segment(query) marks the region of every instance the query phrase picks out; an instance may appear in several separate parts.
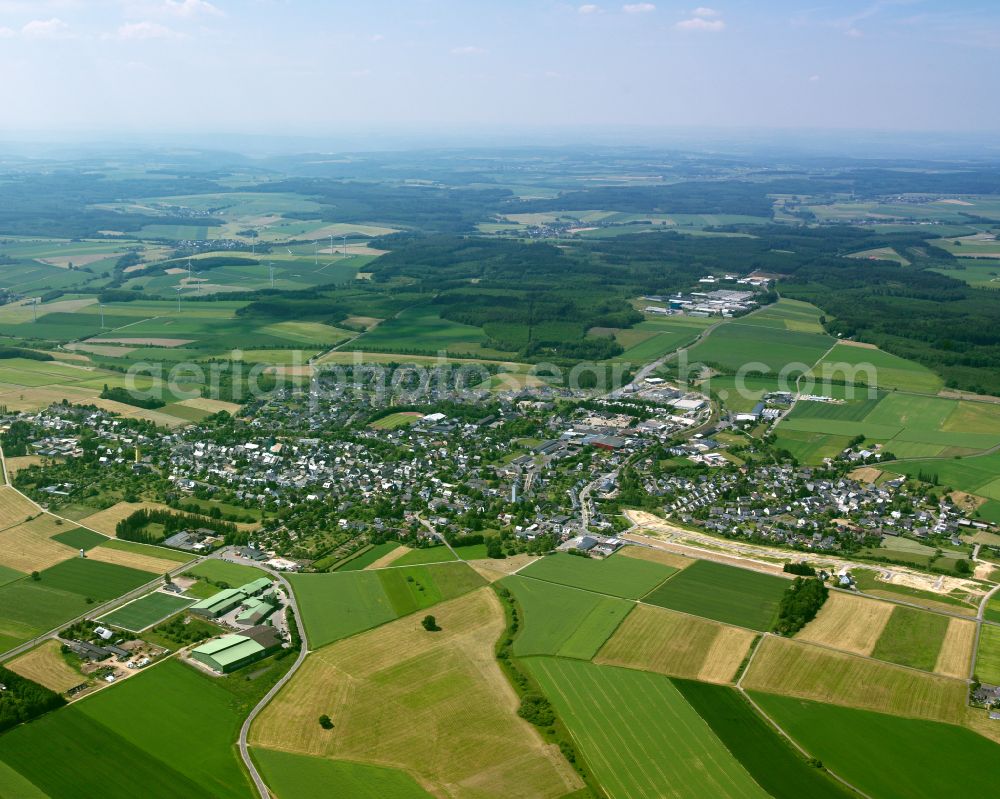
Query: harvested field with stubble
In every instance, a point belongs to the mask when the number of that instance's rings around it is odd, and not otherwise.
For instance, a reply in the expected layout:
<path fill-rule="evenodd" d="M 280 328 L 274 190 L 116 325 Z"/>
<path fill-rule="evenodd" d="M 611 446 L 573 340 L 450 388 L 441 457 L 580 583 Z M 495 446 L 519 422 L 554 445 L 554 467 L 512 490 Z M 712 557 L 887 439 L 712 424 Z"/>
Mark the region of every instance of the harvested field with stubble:
<path fill-rule="evenodd" d="M 3 485 L 0 489 L 0 529 L 10 527 L 25 521 L 28 517 L 40 513 L 39 508 L 12 488 Z"/>
<path fill-rule="evenodd" d="M 494 559 L 466 561 L 478 574 L 491 583 L 516 572 L 538 559 L 539 557 L 525 554 L 518 554 L 501 559 Z"/>
<path fill-rule="evenodd" d="M 36 465 L 40 465 L 43 460 L 41 456 L 35 455 L 25 455 L 5 458 L 8 475 L 12 478 L 21 470 Z"/>
<path fill-rule="evenodd" d="M 440 632 L 426 633 L 416 617 L 403 618 L 311 653 L 299 671 L 256 720 L 249 734 L 254 746 L 404 769 L 435 794 L 456 797 L 561 797 L 582 787 L 581 781 L 555 746 L 545 744 L 533 727 L 515 714 L 519 703 L 494 658 L 494 645 L 504 626 L 502 605 L 491 589 L 484 588 L 434 607 Z M 323 730 L 315 719 L 323 712 L 335 720 L 334 730 Z"/>
<path fill-rule="evenodd" d="M 814 620 L 808 624 L 795 636 L 796 640 L 819 644 L 866 656 L 871 654 L 894 609 L 893 604 L 831 590 L 826 601 Z"/>
<path fill-rule="evenodd" d="M 934 668 L 934 672 L 947 676 L 963 679 L 968 678 L 972 652 L 975 640 L 975 622 L 955 618 L 951 618 L 939 653 Z"/>
<path fill-rule="evenodd" d="M 87 552 L 87 559 L 97 561 L 119 565 L 154 573 L 164 573 L 178 567 L 178 561 L 166 558 L 159 558 L 154 555 L 102 546 L 97 546 Z"/>
<path fill-rule="evenodd" d="M 85 682 L 85 678 L 66 663 L 60 652 L 60 644 L 55 640 L 50 639 L 26 653 L 3 664 L 7 668 L 24 677 L 32 680 L 58 693 L 62 693 Z"/>
<path fill-rule="evenodd" d="M 817 646 L 768 635 L 758 648 L 742 682 L 743 688 L 909 717 L 922 718 L 959 724 L 965 716 L 966 682 L 843 653 L 834 652 Z"/>
<path fill-rule="evenodd" d="M 114 538 L 117 523 L 126 518 L 136 511 L 143 508 L 148 509 L 167 507 L 158 503 L 150 502 L 119 502 L 112 506 L 79 520 L 80 524 Z"/>
<path fill-rule="evenodd" d="M 78 554 L 77 550 L 51 539 L 51 536 L 72 528 L 68 525 L 58 525 L 53 517 L 43 515 L 30 521 L 0 531 L 0 564 L 28 573 L 43 570 Z"/>
<path fill-rule="evenodd" d="M 639 604 L 626 618 L 598 653 L 593 662 L 656 672 L 668 675 L 718 683 L 731 682 L 756 636 L 751 631 L 667 610 Z"/>
<path fill-rule="evenodd" d="M 694 563 L 695 559 L 664 550 L 649 547 L 633 546 L 626 546 L 620 550 L 619 554 L 623 556 L 662 564 L 678 570 L 683 569 Z"/>

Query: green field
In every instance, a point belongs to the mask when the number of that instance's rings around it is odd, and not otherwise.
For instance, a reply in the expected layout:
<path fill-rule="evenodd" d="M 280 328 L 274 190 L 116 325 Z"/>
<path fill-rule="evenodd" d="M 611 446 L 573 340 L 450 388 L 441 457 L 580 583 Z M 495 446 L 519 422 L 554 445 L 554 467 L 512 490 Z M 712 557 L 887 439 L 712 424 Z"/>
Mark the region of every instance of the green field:
<path fill-rule="evenodd" d="M 841 404 L 800 401 L 776 429 L 779 436 L 793 433 L 838 436 L 864 435 L 868 439 L 884 442 L 886 449 L 899 457 L 942 454 L 948 448 L 957 448 L 961 451 L 985 450 L 1000 445 L 1000 407 L 990 403 L 977 403 L 937 397 L 891 392 L 874 401 L 870 399 L 857 400 Z"/>
<path fill-rule="evenodd" d="M 0 565 L 0 586 L 2 586 L 20 579 L 26 576 L 25 574 L 7 566 Z"/>
<path fill-rule="evenodd" d="M 371 423 L 371 427 L 377 429 L 394 429 L 399 427 L 412 425 L 421 418 L 422 414 L 413 412 L 398 412 L 382 417 Z"/>
<path fill-rule="evenodd" d="M 709 561 L 697 561 L 644 598 L 645 602 L 738 626 L 767 631 L 774 623 L 780 598 L 791 583 L 787 580 L 771 575 L 724 565 Z"/>
<path fill-rule="evenodd" d="M 41 633 L 58 626 L 68 620 L 86 612 L 91 606 L 86 603 L 85 597 L 78 594 L 45 586 L 40 582 L 24 578 L 0 586 L 0 651 L 8 649 Z"/>
<path fill-rule="evenodd" d="M 649 561 L 615 556 L 602 560 L 587 558 L 561 553 L 542 558 L 519 572 L 523 576 L 619 597 L 631 599 L 637 599 L 647 593 L 677 571 L 670 567 Z"/>
<path fill-rule="evenodd" d="M 935 799 L 952 796 L 986 799 L 996 794 L 995 771 L 983 764 L 995 764 L 1000 756 L 1000 746 L 964 728 L 932 721 L 905 718 L 804 700 L 754 692 L 752 696 L 768 715 L 813 756 L 820 759 L 831 770 L 868 795 L 882 799 Z"/>
<path fill-rule="evenodd" d="M 442 562 L 456 560 L 455 556 L 447 546 L 441 544 L 431 546 L 413 549 L 400 557 L 391 564 L 394 566 L 404 566 L 425 564 Z"/>
<path fill-rule="evenodd" d="M 476 572 L 464 563 L 451 563 L 419 565 L 402 568 L 381 569 L 376 571 L 384 591 L 397 617 L 427 608 L 441 601 L 459 596 L 485 584 L 485 580 Z"/>
<path fill-rule="evenodd" d="M 372 547 L 356 557 L 354 557 L 334 569 L 334 571 L 351 571 L 364 569 L 375 561 L 398 548 L 399 544 L 395 542 L 383 542 Z"/>
<path fill-rule="evenodd" d="M 936 393 L 943 385 L 942 379 L 924 366 L 878 349 L 854 346 L 840 343 L 815 367 L 812 374 L 819 383 L 816 393 L 823 393 L 822 383 L 825 379 L 838 380 L 875 386 L 881 389 L 892 389 L 931 394 Z"/>
<path fill-rule="evenodd" d="M 394 351 L 404 349 L 408 352 L 420 352 L 432 355 L 445 351 L 452 355 L 492 358 L 508 358 L 511 353 L 494 350 L 484 346 L 487 337 L 482 328 L 466 325 L 440 318 L 437 311 L 423 307 L 414 307 L 404 311 L 397 316 L 382 323 L 356 340 L 353 345 L 358 350 Z"/>
<path fill-rule="evenodd" d="M 976 659 L 975 670 L 976 677 L 983 682 L 994 685 L 1000 685 L 1000 627 L 983 623 L 980 632 L 980 636 Z"/>
<path fill-rule="evenodd" d="M 242 718 L 228 691 L 176 660 L 168 660 L 114 687 L 10 731 L 1 738 L 0 759 L 53 799 L 95 796 L 125 799 L 136 796 L 137 785 L 144 797 L 175 799 L 179 796 L 230 799 L 248 799 L 252 790 L 241 768 L 234 745 Z M 94 769 L 95 743 L 107 751 L 113 751 L 122 768 Z M 192 745 L 195 733 L 199 745 Z"/>
<path fill-rule="evenodd" d="M 88 550 L 93 548 L 108 541 L 107 537 L 101 534 L 84 528 L 74 528 L 55 534 L 50 538 L 71 547 L 78 549 Z"/>
<path fill-rule="evenodd" d="M 758 365 L 751 371 L 756 374 L 778 374 L 788 366 L 787 373 L 794 375 L 808 372 L 811 368 L 835 342 L 833 338 L 817 332 L 802 332 L 757 324 L 746 324 L 741 320 L 721 325 L 689 351 L 689 359 L 692 363 L 701 362 L 718 367 L 724 372 L 733 373 L 750 364 Z"/>
<path fill-rule="evenodd" d="M 237 587 L 267 575 L 262 570 L 246 565 L 228 562 L 217 558 L 203 560 L 185 572 L 184 575 L 200 578 L 220 585 L 224 583 L 229 587 Z"/>
<path fill-rule="evenodd" d="M 311 648 L 316 648 L 432 605 L 437 602 L 456 597 L 482 585 L 486 582 L 465 563 L 450 563 L 368 571 L 348 571 L 323 574 L 291 574 L 289 579 L 298 601 Z"/>
<path fill-rule="evenodd" d="M 513 575 L 500 583 L 511 591 L 523 612 L 523 626 L 514 641 L 514 653 L 519 656 L 536 655 L 554 655 L 591 660 L 634 606 L 628 601 L 587 592 L 549 582 Z"/>
<path fill-rule="evenodd" d="M 775 799 L 845 799 L 856 795 L 822 771 L 808 764 L 803 756 L 766 721 L 756 712 L 748 701 L 735 689 L 724 686 L 674 678 L 673 683 L 685 698 L 709 725 L 727 748 L 758 783 Z"/>
<path fill-rule="evenodd" d="M 306 799 L 320 795 L 341 796 L 353 799 L 429 799 L 432 795 L 426 792 L 415 780 L 402 770 L 310 756 L 256 747 L 252 751 L 252 756 L 268 785 L 279 799 Z"/>
<path fill-rule="evenodd" d="M 739 324 L 754 325 L 782 329 L 796 332 L 817 333 L 823 333 L 823 327 L 820 320 L 823 314 L 821 310 L 810 303 L 781 297 L 777 302 L 739 319 Z"/>
<path fill-rule="evenodd" d="M 161 546 L 155 546 L 119 539 L 106 539 L 99 545 L 105 548 L 134 553 L 171 561 L 182 564 L 194 560 L 196 556 L 191 554 Z"/>
<path fill-rule="evenodd" d="M 72 558 L 41 571 L 39 585 L 46 588 L 69 592 L 101 602 L 118 597 L 154 579 L 156 574 L 110 563 L 80 558 Z"/>
<path fill-rule="evenodd" d="M 949 623 L 949 617 L 902 606 L 897 606 L 893 610 L 888 622 L 877 642 L 872 654 L 875 658 L 928 671 L 934 669 Z"/>
<path fill-rule="evenodd" d="M 297 599 L 311 648 L 316 648 L 394 619 L 396 615 L 384 591 L 377 571 L 351 571 L 326 574 L 293 574 L 288 577 Z"/>
<path fill-rule="evenodd" d="M 767 797 L 766 793 L 756 784 L 669 679 L 659 675 L 567 659 L 542 657 L 523 660 L 572 734 L 596 778 L 611 799 L 658 796 L 727 798 L 732 797 Z"/>
<path fill-rule="evenodd" d="M 162 592 L 153 592 L 121 607 L 102 617 L 100 621 L 132 631 L 140 631 L 168 617 L 192 604 L 192 600 Z"/>
<path fill-rule="evenodd" d="M 919 477 L 942 486 L 964 491 L 995 500 L 1000 500 L 1000 452 L 987 455 L 949 459 L 897 461 L 887 465 L 887 469 L 893 472 L 913 477 Z"/>

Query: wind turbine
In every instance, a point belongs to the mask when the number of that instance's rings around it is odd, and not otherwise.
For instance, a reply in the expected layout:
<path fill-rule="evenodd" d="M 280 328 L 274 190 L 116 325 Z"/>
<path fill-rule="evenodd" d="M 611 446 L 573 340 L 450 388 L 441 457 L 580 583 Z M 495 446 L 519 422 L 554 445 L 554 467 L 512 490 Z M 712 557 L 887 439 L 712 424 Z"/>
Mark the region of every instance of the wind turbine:
<path fill-rule="evenodd" d="M 104 318 L 103 303 L 99 303 L 99 310 L 100 316 L 101 330 L 105 330 Z"/>
<path fill-rule="evenodd" d="M 271 288 L 274 289 L 274 281 L 273 262 L 269 262 L 269 268 Z"/>
<path fill-rule="evenodd" d="M 344 254 L 346 258 L 348 254 L 347 249 L 347 237 L 345 233 L 343 236 Z"/>

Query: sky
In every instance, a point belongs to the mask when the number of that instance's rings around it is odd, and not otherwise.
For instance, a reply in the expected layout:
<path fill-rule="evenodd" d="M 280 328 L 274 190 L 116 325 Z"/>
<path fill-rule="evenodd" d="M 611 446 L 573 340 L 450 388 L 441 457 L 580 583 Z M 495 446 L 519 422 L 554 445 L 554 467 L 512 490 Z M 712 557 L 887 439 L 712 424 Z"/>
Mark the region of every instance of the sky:
<path fill-rule="evenodd" d="M 710 7 L 674 1 L 565 3 L 533 0 L 0 0 L 0 136 L 214 134 L 324 136 L 353 131 L 451 136 L 458 132 L 522 132 L 526 138 L 549 131 L 573 131 L 582 136 L 612 130 L 718 129 L 731 131 L 782 129 L 984 133 L 1000 131 L 1000 103 L 995 101 L 1000 67 L 1000 3 L 995 0 L 878 0 L 874 1 L 708 0 Z"/>

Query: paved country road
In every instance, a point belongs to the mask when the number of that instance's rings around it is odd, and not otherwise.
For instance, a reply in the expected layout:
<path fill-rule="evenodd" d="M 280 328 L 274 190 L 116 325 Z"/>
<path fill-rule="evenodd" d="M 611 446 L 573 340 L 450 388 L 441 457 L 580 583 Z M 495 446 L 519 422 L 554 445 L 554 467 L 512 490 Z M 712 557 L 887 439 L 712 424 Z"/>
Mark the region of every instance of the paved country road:
<path fill-rule="evenodd" d="M 291 667 L 252 709 L 241 727 L 239 738 L 239 749 L 242 760 L 256 787 L 261 799 L 270 799 L 271 793 L 250 756 L 247 739 L 250 727 L 257 716 L 292 677 L 302 664 L 309 652 L 307 636 L 294 594 L 284 575 L 255 563 L 254 566 L 268 572 L 274 578 L 281 583 L 289 599 L 288 608 L 293 614 L 301 641 L 300 649 L 297 658 Z"/>

